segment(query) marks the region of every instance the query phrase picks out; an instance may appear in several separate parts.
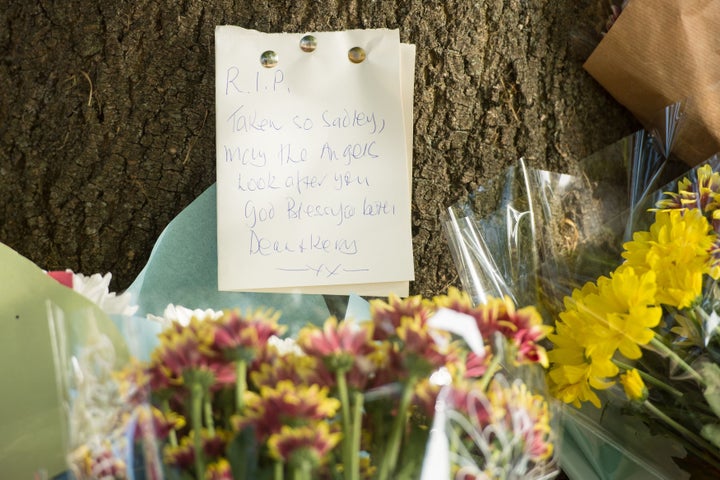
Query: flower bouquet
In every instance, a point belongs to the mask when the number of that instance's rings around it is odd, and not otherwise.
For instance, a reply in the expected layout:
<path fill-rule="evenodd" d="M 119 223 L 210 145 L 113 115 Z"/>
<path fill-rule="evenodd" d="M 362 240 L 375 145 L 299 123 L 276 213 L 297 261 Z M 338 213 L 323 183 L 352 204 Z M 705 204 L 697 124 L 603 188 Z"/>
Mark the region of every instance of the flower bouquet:
<path fill-rule="evenodd" d="M 92 302 L 97 309 L 84 308 L 69 310 L 51 300 L 47 301 L 48 329 L 52 345 L 58 396 L 63 416 L 61 424 L 65 438 L 65 449 L 71 453 L 65 460 L 71 465 L 81 465 L 77 478 L 119 479 L 124 478 L 161 478 L 159 472 L 160 458 L 157 452 L 155 433 L 150 418 L 150 410 L 138 385 L 129 385 L 120 374 L 125 365 L 137 363 L 130 354 L 138 348 L 131 342 L 126 341 L 127 334 L 134 336 L 137 318 L 132 316 L 137 307 L 128 305 L 131 297 L 127 294 L 117 295 L 109 291 L 110 274 L 86 276 L 68 271 L 47 273 L 52 277 L 81 296 Z"/>
<path fill-rule="evenodd" d="M 483 186 L 467 201 L 449 208 L 444 224 L 463 285 L 479 302 L 486 293 L 508 292 L 523 303 L 535 303 L 556 330 L 550 335 L 548 384 L 555 397 L 582 408 L 564 408 L 562 467 L 573 478 L 688 478 L 672 458 L 688 471 L 692 460 L 702 458 L 714 466 L 718 450 L 715 434 L 717 419 L 714 373 L 717 367 L 715 293 L 717 243 L 714 228 L 720 217 L 715 206 L 717 159 L 666 186 L 668 180 L 677 176 L 680 164 L 668 160 L 682 123 L 681 105 L 666 108 L 662 128 L 636 133 L 578 163 L 569 174 L 560 174 L 528 167 L 523 161 L 500 178 Z"/>
<path fill-rule="evenodd" d="M 720 398 L 719 302 L 717 280 L 720 275 L 718 230 L 720 215 L 720 176 L 716 157 L 663 190 L 650 209 L 650 225 L 645 228 L 639 220 L 631 240 L 623 244 L 622 263 L 609 273 L 576 289 L 564 299 L 564 308 L 557 317 L 555 333 L 549 335 L 554 347 L 549 353 L 551 367 L 548 376 L 552 393 L 565 402 L 577 405 L 587 401 L 600 409 L 602 401 L 597 392 L 609 389 L 618 382 L 622 386 L 631 410 L 650 424 L 651 428 L 675 434 L 694 458 L 706 462 L 702 469 L 720 474 Z"/>
<path fill-rule="evenodd" d="M 91 295 L 101 289 L 102 278 L 79 279 L 73 284 L 82 290 L 83 295 L 60 284 L 36 265 L 0 242 L 0 262 L 3 266 L 6 278 L 0 297 L 0 310 L 2 317 L 0 324 L 0 381 L 5 385 L 0 413 L 0 477 L 6 479 L 49 478 L 67 469 L 64 456 L 66 431 L 63 427 L 63 404 L 58 397 L 57 379 L 48 321 L 48 313 L 62 312 L 65 323 L 77 327 L 69 331 L 78 342 L 84 342 L 96 333 L 102 334 L 107 345 L 113 345 L 118 358 L 127 358 L 127 351 L 120 333 L 106 314 L 106 310 L 125 311 L 120 298 L 105 298 L 106 302 L 90 302 L 83 294 Z"/>
<path fill-rule="evenodd" d="M 547 364 L 546 351 L 539 343 L 548 332 L 534 306 L 516 309 L 510 299 L 490 298 L 486 304 L 475 307 L 468 296 L 456 290 L 430 300 L 417 297 L 371 301 L 368 321 L 327 319 L 322 326 L 304 325 L 293 338 L 282 338 L 288 324 L 280 323 L 280 313 L 270 308 L 214 311 L 168 308 L 162 320 L 164 327 L 148 362 L 127 361 L 121 369 L 102 345 L 101 334 L 74 347 L 69 335 L 55 335 L 60 378 L 76 380 L 65 386 L 74 441 L 69 444 L 68 461 L 76 478 L 259 479 L 303 479 L 552 478 L 557 474 L 555 433 L 551 409 L 543 394 L 542 364 Z M 89 409 L 101 406 L 102 422 L 83 422 L 96 417 Z M 72 327 L 60 321 L 54 328 L 62 333 Z"/>

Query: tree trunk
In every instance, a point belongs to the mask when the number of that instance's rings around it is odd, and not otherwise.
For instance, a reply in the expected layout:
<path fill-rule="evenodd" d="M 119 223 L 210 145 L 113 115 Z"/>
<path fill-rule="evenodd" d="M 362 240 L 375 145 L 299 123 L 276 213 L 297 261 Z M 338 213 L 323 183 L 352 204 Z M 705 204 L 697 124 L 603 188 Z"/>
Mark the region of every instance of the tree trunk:
<path fill-rule="evenodd" d="M 593 40 L 592 21 L 602 21 L 601 0 L 454 0 L 430 2 L 416 0 L 261 1 L 200 0 L 158 1 L 77 0 L 26 2 L 5 0 L 0 16 L 0 240 L 46 269 L 70 268 L 82 273 L 113 272 L 116 289 L 124 289 L 141 270 L 160 232 L 178 212 L 215 181 L 214 104 L 214 26 L 227 23 L 268 32 L 305 32 L 363 28 L 399 28 L 402 41 L 417 45 L 414 116 L 413 231 L 416 278 L 411 291 L 426 295 L 439 294 L 458 280 L 438 218 L 446 207 L 524 156 L 530 165 L 565 171 L 571 163 L 637 129 L 637 124 L 581 69 L 582 55 L 573 55 L 573 47 Z"/>

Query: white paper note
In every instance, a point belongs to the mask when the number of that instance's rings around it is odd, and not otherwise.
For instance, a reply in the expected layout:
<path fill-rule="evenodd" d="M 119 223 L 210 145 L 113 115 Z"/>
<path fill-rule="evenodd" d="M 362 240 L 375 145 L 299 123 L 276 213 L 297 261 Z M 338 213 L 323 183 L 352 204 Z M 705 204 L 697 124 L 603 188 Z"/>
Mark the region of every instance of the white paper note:
<path fill-rule="evenodd" d="M 218 280 L 220 290 L 265 291 L 305 291 L 309 293 L 358 293 L 367 295 L 404 294 L 413 275 L 412 247 L 410 228 L 410 174 L 412 75 L 408 83 L 408 65 L 413 66 L 414 50 L 400 44 L 397 30 L 364 30 L 311 33 L 318 45 L 313 52 L 305 52 L 299 47 L 303 34 L 268 34 L 225 26 L 216 28 L 216 92 L 218 231 Z M 366 57 L 362 63 L 352 63 L 347 56 L 352 47 L 363 47 Z M 278 62 L 271 69 L 261 65 L 262 52 L 275 52 Z"/>

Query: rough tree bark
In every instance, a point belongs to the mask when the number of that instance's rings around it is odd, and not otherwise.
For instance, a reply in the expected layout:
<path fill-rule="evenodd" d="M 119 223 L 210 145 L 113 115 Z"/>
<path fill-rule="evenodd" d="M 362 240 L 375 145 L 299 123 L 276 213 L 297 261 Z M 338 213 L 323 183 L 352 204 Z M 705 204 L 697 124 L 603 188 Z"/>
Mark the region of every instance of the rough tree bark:
<path fill-rule="evenodd" d="M 458 281 L 438 220 L 444 208 L 524 156 L 531 165 L 565 171 L 569 163 L 631 132 L 638 126 L 581 68 L 581 56 L 572 55 L 572 34 L 590 35 L 585 19 L 602 21 L 602 0 L 454 0 L 431 2 L 417 0 L 373 1 L 341 0 L 319 1 L 143 0 L 128 2 L 112 0 L 78 0 L 26 2 L 4 0 L 0 18 L 0 240 L 47 269 L 71 268 L 82 273 L 113 272 L 117 289 L 124 289 L 140 271 L 164 225 L 214 181 L 214 26 L 232 24 L 269 32 L 298 32 L 380 27 L 399 28 L 402 41 L 417 44 L 413 193 L 413 230 L 416 278 L 411 291 L 429 296 Z"/>

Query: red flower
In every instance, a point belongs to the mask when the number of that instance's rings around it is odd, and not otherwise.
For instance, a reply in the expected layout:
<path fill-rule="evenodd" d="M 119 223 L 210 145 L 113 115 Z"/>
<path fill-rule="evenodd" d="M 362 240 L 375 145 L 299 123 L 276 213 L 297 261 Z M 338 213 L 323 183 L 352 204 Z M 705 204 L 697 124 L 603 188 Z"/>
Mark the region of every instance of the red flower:
<path fill-rule="evenodd" d="M 222 458 L 216 462 L 207 466 L 205 477 L 205 480 L 233 480 L 233 476 L 230 464 L 226 459 Z"/>
<path fill-rule="evenodd" d="M 425 375 L 440 367 L 457 360 L 458 351 L 457 344 L 450 342 L 450 335 L 446 332 L 430 328 L 420 316 L 403 318 L 397 330 L 398 337 L 401 342 L 401 351 L 404 365 L 409 371 Z"/>
<path fill-rule="evenodd" d="M 430 382 L 429 378 L 425 378 L 418 383 L 415 388 L 413 400 L 413 404 L 417 406 L 421 412 L 429 418 L 432 419 L 435 414 L 435 410 L 438 396 L 441 387 Z"/>
<path fill-rule="evenodd" d="M 193 432 L 189 435 L 182 438 L 179 445 L 174 446 L 169 444 L 164 447 L 163 452 L 163 458 L 166 465 L 177 467 L 181 469 L 188 470 L 194 468 L 195 453 L 194 452 L 194 445 L 191 436 Z"/>
<path fill-rule="evenodd" d="M 218 352 L 212 348 L 212 341 L 214 329 L 212 323 L 193 318 L 187 327 L 173 325 L 160 335 L 161 344 L 152 354 L 150 369 L 151 383 L 154 389 L 185 385 L 190 374 L 194 380 L 204 378 L 205 387 L 217 389 L 225 385 L 235 383 L 235 370 L 232 364 L 220 356 Z"/>
<path fill-rule="evenodd" d="M 435 301 L 439 306 L 451 309 L 474 317 L 483 339 L 487 342 L 497 333 L 501 334 L 511 342 L 516 348 L 516 362 L 521 363 L 540 363 L 547 367 L 547 356 L 544 348 L 538 344 L 553 328 L 543 324 L 542 318 L 537 310 L 533 307 L 527 307 L 517 310 L 509 297 L 501 298 L 490 298 L 485 304 L 475 307 L 467 294 L 456 289 L 450 289 L 448 296 L 436 297 Z"/>
<path fill-rule="evenodd" d="M 280 316 L 280 312 L 275 312 L 271 309 L 263 310 L 259 309 L 243 317 L 238 310 L 227 312 L 221 317 L 214 321 L 215 326 L 213 346 L 229 358 L 235 360 L 242 360 L 251 361 L 265 345 L 270 337 L 280 335 L 285 331 L 285 327 L 281 326 L 277 323 Z"/>
<path fill-rule="evenodd" d="M 148 407 L 139 407 L 136 409 L 138 420 L 138 427 L 135 432 L 135 440 L 141 440 L 145 435 L 150 434 L 162 439 L 166 439 L 172 430 L 179 430 L 185 426 L 185 419 L 181 415 L 171 412 L 164 413 L 154 406 Z"/>
<path fill-rule="evenodd" d="M 368 322 L 358 323 L 348 320 L 338 323 L 336 317 L 331 317 L 326 320 L 322 330 L 313 326 L 304 328 L 299 332 L 297 343 L 308 355 L 321 359 L 331 372 L 347 372 L 348 383 L 351 387 L 362 390 L 370 377 L 374 374 L 375 366 L 371 358 L 376 349 L 372 341 L 373 325 Z"/>
<path fill-rule="evenodd" d="M 168 444 L 164 447 L 163 454 L 164 460 L 167 465 L 175 466 L 181 469 L 191 470 L 194 466 L 195 457 L 194 440 L 195 431 L 190 431 L 189 434 L 181 439 L 179 445 L 173 446 Z M 200 434 L 202 438 L 202 446 L 204 454 L 209 457 L 219 457 L 224 454 L 227 445 L 233 434 L 222 430 L 217 429 L 213 436 L 206 430 L 202 430 Z"/>
<path fill-rule="evenodd" d="M 216 429 L 212 435 L 208 430 L 202 430 L 201 434 L 202 440 L 203 450 L 208 457 L 220 457 L 225 453 L 227 445 L 232 438 L 232 433 L 221 429 Z"/>
<path fill-rule="evenodd" d="M 426 324 L 429 319 L 435 310 L 431 302 L 424 299 L 420 296 L 415 296 L 409 297 L 403 300 L 394 295 L 390 295 L 387 302 L 380 300 L 374 300 L 370 302 L 371 314 L 372 320 L 375 326 L 373 339 L 378 340 L 384 340 L 395 335 L 396 330 L 400 327 L 403 318 L 418 318 L 422 324 Z"/>
<path fill-rule="evenodd" d="M 313 466 L 317 466 L 323 463 L 326 456 L 339 442 L 342 437 L 340 432 L 333 432 L 327 423 L 322 422 L 314 425 L 306 425 L 298 427 L 283 426 L 280 431 L 272 435 L 268 440 L 268 446 L 271 456 L 277 460 L 299 465 L 307 461 Z"/>
<path fill-rule="evenodd" d="M 467 415 L 472 423 L 482 429 L 490 423 L 492 419 L 492 410 L 489 402 L 486 400 L 484 392 L 474 389 L 471 384 L 452 386 L 448 399 L 449 406 Z"/>
<path fill-rule="evenodd" d="M 498 319 L 499 331 L 517 347 L 515 360 L 519 363 L 539 363 L 546 367 L 548 363 L 546 351 L 539 343 L 548 333 L 552 331 L 552 327 L 544 325 L 542 318 L 537 310 L 533 307 L 526 307 L 516 311 L 512 302 L 507 297 L 502 300 L 505 308 L 499 308 L 500 315 Z"/>
<path fill-rule="evenodd" d="M 481 378 L 486 372 L 493 354 L 488 354 L 486 347 L 484 356 L 478 355 L 472 352 L 469 352 L 466 359 L 465 366 L 466 370 L 464 374 L 465 378 Z"/>
<path fill-rule="evenodd" d="M 370 345 L 373 329 L 371 323 L 358 323 L 347 320 L 339 323 L 335 317 L 330 317 L 325 322 L 322 330 L 312 327 L 302 329 L 298 336 L 298 345 L 308 354 L 323 358 L 327 357 L 347 354 L 353 356 L 366 354 L 372 350 Z"/>
<path fill-rule="evenodd" d="M 274 355 L 258 365 L 256 369 L 249 374 L 254 385 L 258 387 L 265 386 L 273 386 L 284 380 L 290 380 L 293 384 L 304 385 L 316 384 L 329 387 L 334 386 L 335 380 L 322 361 L 316 357 L 291 353 L 284 355 Z"/>
<path fill-rule="evenodd" d="M 372 357 L 375 365 L 375 373 L 368 383 L 367 388 L 371 390 L 376 388 L 380 388 L 406 378 L 407 374 L 404 364 L 404 360 L 403 356 L 400 352 L 400 347 L 399 343 L 381 342 Z"/>
<path fill-rule="evenodd" d="M 336 399 L 329 397 L 327 388 L 316 385 L 307 386 L 295 385 L 290 381 L 281 381 L 275 387 L 261 386 L 259 395 L 253 392 L 245 392 L 245 408 L 242 415 L 233 417 L 233 425 L 236 430 L 240 431 L 249 426 L 254 426 L 258 440 L 262 441 L 270 435 L 279 432 L 283 424 L 301 425 L 312 421 L 325 420 L 333 417 L 340 407 L 340 402 Z"/>

